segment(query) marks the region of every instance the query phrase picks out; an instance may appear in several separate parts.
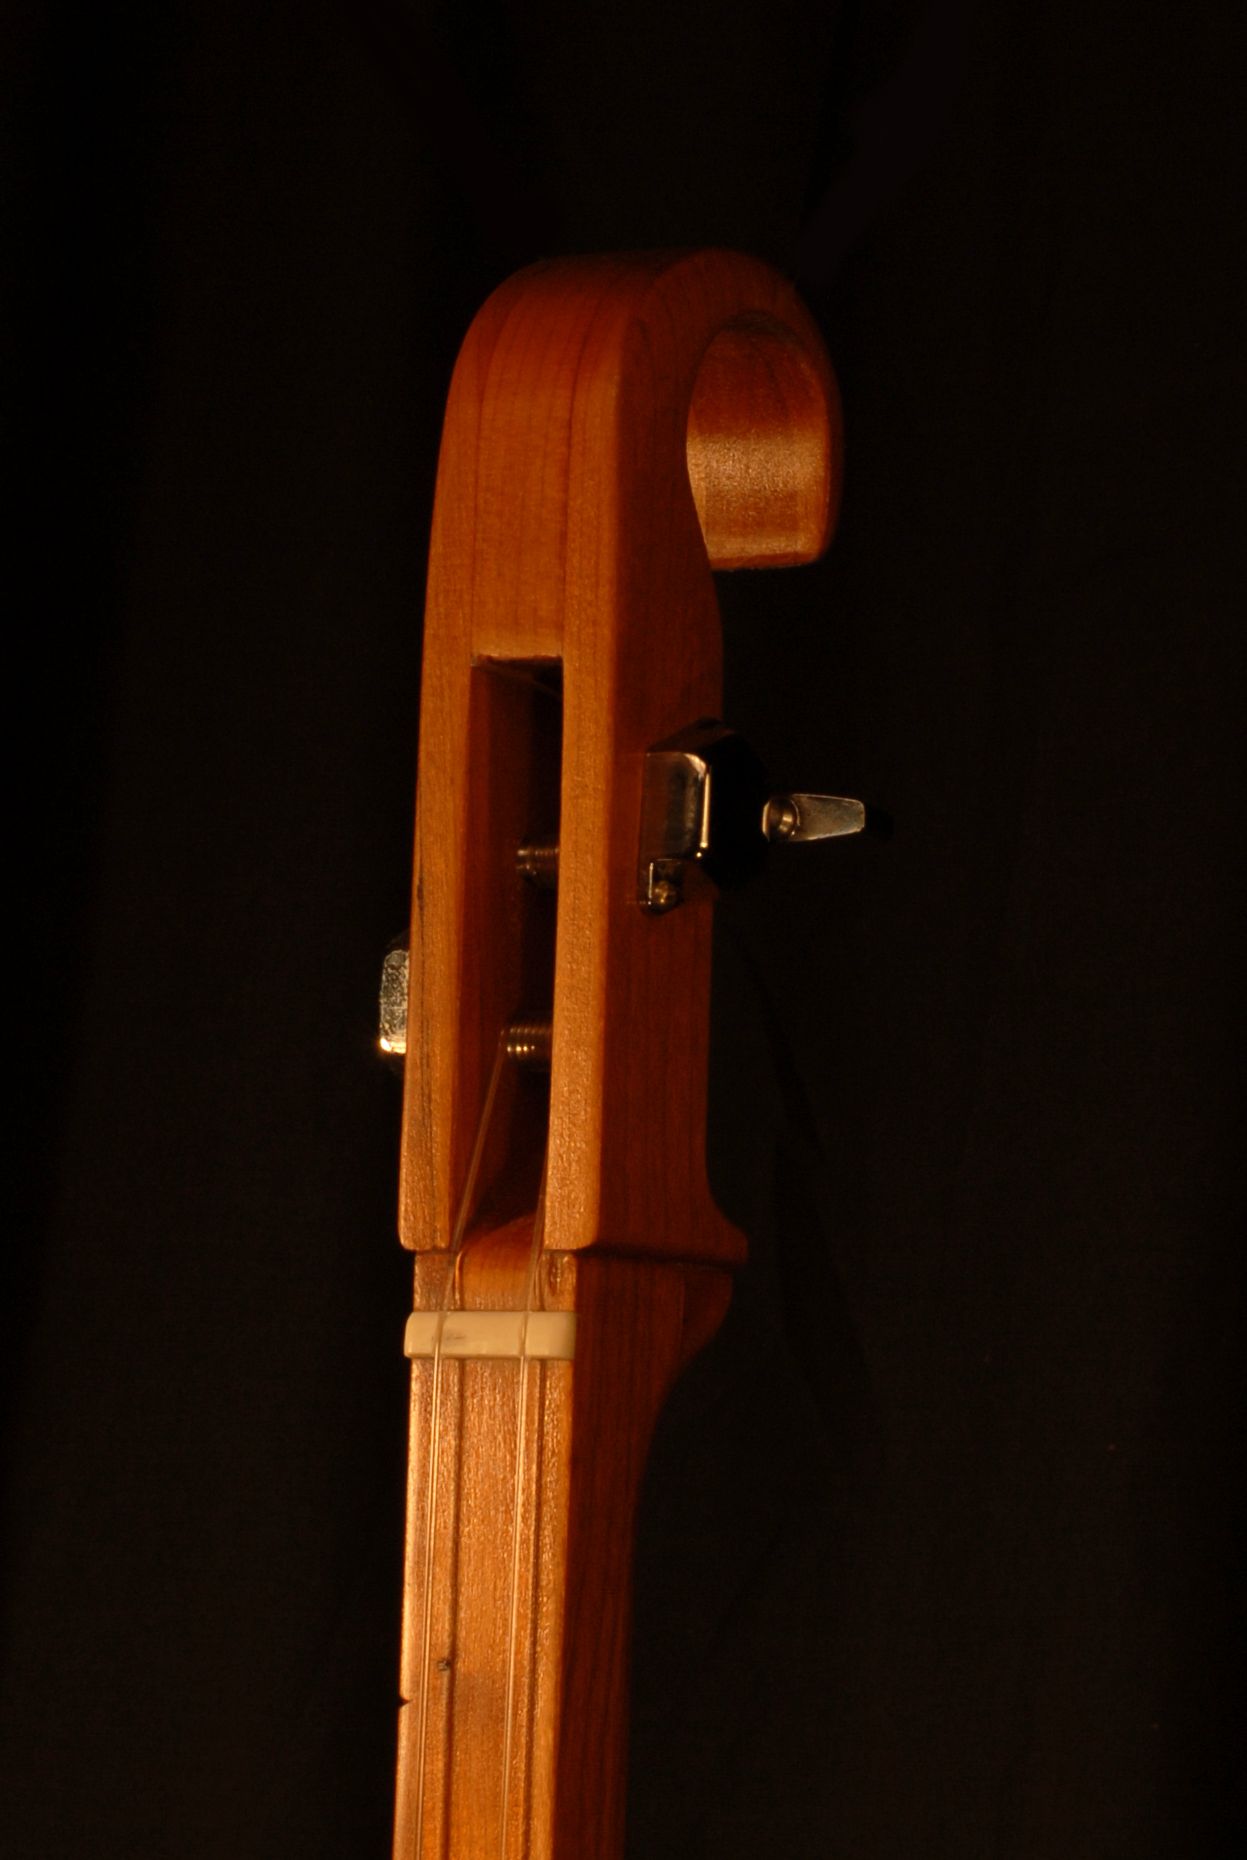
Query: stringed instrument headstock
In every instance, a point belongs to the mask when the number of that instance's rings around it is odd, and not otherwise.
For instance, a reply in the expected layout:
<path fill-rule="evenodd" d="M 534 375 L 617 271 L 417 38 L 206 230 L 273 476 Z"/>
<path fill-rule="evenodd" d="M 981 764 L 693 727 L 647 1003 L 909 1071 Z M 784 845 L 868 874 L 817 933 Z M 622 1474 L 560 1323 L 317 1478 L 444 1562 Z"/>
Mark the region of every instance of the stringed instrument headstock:
<path fill-rule="evenodd" d="M 435 500 L 426 611 L 412 926 L 403 1012 L 391 1009 L 390 1047 L 406 1048 L 400 1228 L 416 1259 L 416 1307 L 408 1324 L 412 1409 L 396 1851 L 401 1860 L 613 1860 L 622 1850 L 631 1556 L 637 1498 L 654 1421 L 675 1376 L 721 1321 L 746 1242 L 711 1199 L 704 1158 L 711 926 L 714 886 L 744 875 L 773 840 L 857 831 L 861 805 L 834 797 L 768 796 L 756 758 L 720 724 L 721 643 L 712 569 L 786 566 L 816 559 L 834 530 L 842 471 L 836 382 L 814 323 L 790 286 L 764 263 L 730 252 L 702 251 L 543 262 L 507 281 L 480 310 L 460 351 L 447 406 Z"/>

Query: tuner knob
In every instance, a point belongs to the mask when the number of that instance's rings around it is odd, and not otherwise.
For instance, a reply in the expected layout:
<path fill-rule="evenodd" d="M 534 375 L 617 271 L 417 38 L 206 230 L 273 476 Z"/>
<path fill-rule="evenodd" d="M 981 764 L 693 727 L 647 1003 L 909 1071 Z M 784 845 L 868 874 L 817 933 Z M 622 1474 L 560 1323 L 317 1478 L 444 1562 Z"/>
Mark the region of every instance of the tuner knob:
<path fill-rule="evenodd" d="M 772 841 L 800 843 L 859 833 L 867 826 L 865 804 L 843 797 L 808 794 L 773 794 L 762 761 L 739 734 L 715 719 L 704 719 L 655 745 L 645 757 L 638 880 L 638 899 L 649 912 L 660 915 L 695 896 L 741 885 L 761 869 Z"/>
<path fill-rule="evenodd" d="M 864 831 L 867 825 L 867 811 L 864 803 L 856 799 L 818 794 L 796 793 L 770 796 L 764 808 L 762 827 L 767 840 L 801 843 L 854 834 Z"/>

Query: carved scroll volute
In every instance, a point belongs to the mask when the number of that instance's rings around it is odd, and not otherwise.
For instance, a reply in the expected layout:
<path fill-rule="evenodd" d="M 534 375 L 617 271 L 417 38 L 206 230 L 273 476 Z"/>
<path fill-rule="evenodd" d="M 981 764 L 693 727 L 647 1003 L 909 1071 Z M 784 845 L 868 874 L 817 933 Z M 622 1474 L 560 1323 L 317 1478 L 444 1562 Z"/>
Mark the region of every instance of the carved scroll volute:
<path fill-rule="evenodd" d="M 401 1207 L 403 1241 L 418 1250 L 448 1248 L 500 1026 L 516 1011 L 524 987 L 506 839 L 516 824 L 505 780 L 491 788 L 482 769 L 513 752 L 527 725 L 503 703 L 473 695 L 473 667 L 561 667 L 563 700 L 557 920 L 544 1247 L 727 1265 L 743 1258 L 743 1241 L 711 1201 L 703 1165 L 711 914 L 704 904 L 651 918 L 635 902 L 642 757 L 649 745 L 720 706 L 721 642 L 711 567 L 780 566 L 814 560 L 828 543 L 838 507 L 841 447 L 838 395 L 818 332 L 790 286 L 759 260 L 714 251 L 542 263 L 510 279 L 483 307 L 466 338 L 452 382 L 439 465 L 426 616 Z M 478 868 L 492 860 L 505 877 L 481 880 Z"/>

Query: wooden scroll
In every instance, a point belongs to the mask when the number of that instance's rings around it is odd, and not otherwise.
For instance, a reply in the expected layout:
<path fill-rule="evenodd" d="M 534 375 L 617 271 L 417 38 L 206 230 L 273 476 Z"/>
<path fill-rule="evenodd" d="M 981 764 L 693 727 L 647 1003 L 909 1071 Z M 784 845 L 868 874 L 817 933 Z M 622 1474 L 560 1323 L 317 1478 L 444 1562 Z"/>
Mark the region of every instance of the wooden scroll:
<path fill-rule="evenodd" d="M 492 295 L 469 329 L 451 384 L 435 497 L 425 634 L 402 1161 L 401 1235 L 417 1253 L 401 1716 L 395 1854 L 405 1860 L 612 1860 L 622 1851 L 630 1576 L 635 1506 L 653 1423 L 674 1377 L 720 1322 L 746 1242 L 712 1203 L 703 1160 L 712 918 L 704 902 L 651 916 L 637 900 L 642 760 L 650 745 L 719 708 L 721 641 L 711 569 L 807 563 L 827 546 L 838 503 L 841 444 L 837 390 L 816 328 L 788 284 L 758 260 L 709 251 L 546 262 L 520 273 Z M 536 886 L 517 869 L 520 845 L 545 847 L 541 876 L 552 877 L 557 843 L 557 889 Z M 512 1047 L 551 1050 L 548 1072 L 505 1058 L 506 1029 L 520 1022 Z"/>

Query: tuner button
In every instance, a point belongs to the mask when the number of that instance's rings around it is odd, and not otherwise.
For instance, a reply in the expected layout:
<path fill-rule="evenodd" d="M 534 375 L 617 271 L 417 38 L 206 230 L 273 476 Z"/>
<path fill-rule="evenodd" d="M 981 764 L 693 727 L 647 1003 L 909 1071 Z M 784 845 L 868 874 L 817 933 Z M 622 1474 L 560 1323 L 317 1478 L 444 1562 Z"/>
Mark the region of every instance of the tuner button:
<path fill-rule="evenodd" d="M 860 833 L 866 828 L 866 806 L 859 800 L 835 796 L 798 793 L 772 796 L 763 809 L 762 830 L 768 840 L 798 843 L 814 841 Z"/>
<path fill-rule="evenodd" d="M 409 952 L 405 941 L 397 941 L 385 953 L 382 970 L 379 1006 L 379 1046 L 383 1054 L 401 1057 L 406 1054 L 409 980 Z"/>

